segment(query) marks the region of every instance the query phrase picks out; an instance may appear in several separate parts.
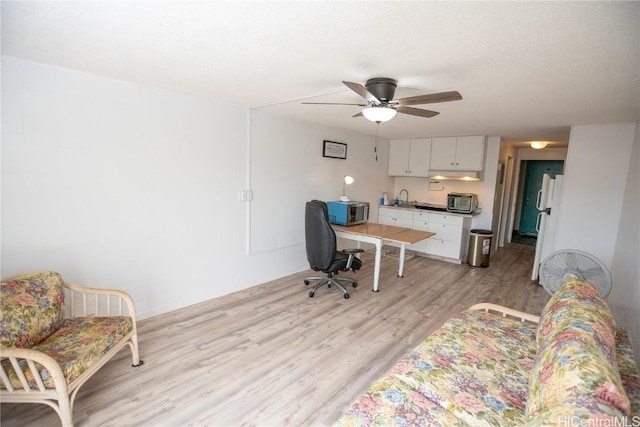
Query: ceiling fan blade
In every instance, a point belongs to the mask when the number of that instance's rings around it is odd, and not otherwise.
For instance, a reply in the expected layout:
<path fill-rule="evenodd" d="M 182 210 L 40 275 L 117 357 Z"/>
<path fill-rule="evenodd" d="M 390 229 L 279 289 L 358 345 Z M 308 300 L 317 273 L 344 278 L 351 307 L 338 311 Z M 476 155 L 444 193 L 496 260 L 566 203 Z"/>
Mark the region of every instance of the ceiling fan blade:
<path fill-rule="evenodd" d="M 401 113 L 417 116 L 429 118 L 433 117 L 439 114 L 439 112 L 421 109 L 410 107 L 400 105 L 396 107 L 397 111 Z"/>
<path fill-rule="evenodd" d="M 364 98 L 369 102 L 374 105 L 380 105 L 381 101 L 367 90 L 365 87 L 360 84 L 351 82 L 343 81 L 342 83 L 349 87 L 353 91 Z"/>
<path fill-rule="evenodd" d="M 445 102 L 460 100 L 462 100 L 462 97 L 460 93 L 456 91 L 445 92 L 439 93 L 422 95 L 394 100 L 400 105 L 416 105 L 432 103 Z"/>
<path fill-rule="evenodd" d="M 363 113 L 361 112 L 358 113 L 352 116 L 353 118 L 358 117 L 364 116 L 363 115 Z"/>
<path fill-rule="evenodd" d="M 312 102 L 301 102 L 301 104 L 320 105 L 342 105 L 357 106 L 366 107 L 368 104 L 345 103 L 332 103 Z"/>

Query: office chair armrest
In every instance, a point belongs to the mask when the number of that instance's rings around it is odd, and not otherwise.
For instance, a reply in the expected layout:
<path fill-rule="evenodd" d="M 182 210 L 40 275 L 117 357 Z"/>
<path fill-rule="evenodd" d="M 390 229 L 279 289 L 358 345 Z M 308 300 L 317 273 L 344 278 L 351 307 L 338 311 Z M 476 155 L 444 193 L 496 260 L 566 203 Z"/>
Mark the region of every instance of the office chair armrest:
<path fill-rule="evenodd" d="M 358 248 L 355 248 L 351 249 L 344 249 L 341 251 L 349 255 L 348 262 L 347 260 L 346 270 L 350 270 L 355 254 L 364 252 L 364 249 Z"/>
<path fill-rule="evenodd" d="M 356 253 L 360 253 L 364 252 L 364 249 L 356 248 L 352 248 L 354 249 L 344 249 L 341 251 L 350 255 L 355 255 Z"/>

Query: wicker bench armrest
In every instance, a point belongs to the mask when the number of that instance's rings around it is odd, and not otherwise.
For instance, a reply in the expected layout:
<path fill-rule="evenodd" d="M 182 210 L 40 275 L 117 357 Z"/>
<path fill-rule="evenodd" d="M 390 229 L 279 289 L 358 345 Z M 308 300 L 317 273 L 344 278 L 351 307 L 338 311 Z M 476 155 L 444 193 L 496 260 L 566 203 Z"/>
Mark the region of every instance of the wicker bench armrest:
<path fill-rule="evenodd" d="M 521 321 L 527 321 L 535 323 L 538 323 L 540 318 L 539 316 L 524 312 L 514 309 L 500 305 L 491 303 L 481 303 L 473 305 L 468 310 L 479 310 L 487 312 L 491 312 L 499 314 L 503 317 L 510 317 L 515 318 Z"/>

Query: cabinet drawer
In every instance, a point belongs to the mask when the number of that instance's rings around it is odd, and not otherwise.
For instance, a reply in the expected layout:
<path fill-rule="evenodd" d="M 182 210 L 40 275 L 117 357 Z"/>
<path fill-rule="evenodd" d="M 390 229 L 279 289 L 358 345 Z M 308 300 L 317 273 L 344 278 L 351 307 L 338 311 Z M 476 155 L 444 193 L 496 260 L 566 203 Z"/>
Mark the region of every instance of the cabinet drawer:
<path fill-rule="evenodd" d="M 386 225 L 390 225 L 399 227 L 410 228 L 412 227 L 412 220 L 404 218 L 398 218 L 394 216 L 393 217 L 389 216 L 380 215 L 378 218 L 378 224 Z"/>
<path fill-rule="evenodd" d="M 463 224 L 463 217 L 452 215 L 431 213 L 429 217 L 429 222 L 462 226 Z"/>
<path fill-rule="evenodd" d="M 413 214 L 413 220 L 420 221 L 428 221 L 429 217 L 429 213 L 424 211 L 414 211 Z"/>
<path fill-rule="evenodd" d="M 454 225 L 446 224 L 441 224 L 429 222 L 428 226 L 426 231 L 436 233 L 436 238 L 442 240 L 454 242 L 459 246 L 461 241 L 462 233 L 462 227 Z"/>

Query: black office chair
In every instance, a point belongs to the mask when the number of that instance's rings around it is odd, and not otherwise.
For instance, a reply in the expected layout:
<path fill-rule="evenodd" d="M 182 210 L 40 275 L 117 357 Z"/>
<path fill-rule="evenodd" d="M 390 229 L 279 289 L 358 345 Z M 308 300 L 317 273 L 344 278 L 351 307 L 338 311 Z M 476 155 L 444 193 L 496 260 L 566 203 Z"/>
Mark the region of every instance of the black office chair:
<path fill-rule="evenodd" d="M 308 285 L 311 281 L 318 280 L 309 293 L 310 298 L 314 296 L 317 289 L 325 284 L 329 287 L 334 285 L 342 290 L 345 299 L 349 299 L 349 294 L 346 288 L 338 282 L 344 282 L 351 283 L 353 287 L 357 287 L 357 282 L 350 278 L 339 278 L 334 276 L 340 271 L 356 271 L 361 269 L 362 261 L 354 256 L 358 253 L 363 252 L 363 249 L 346 249 L 338 252 L 336 248 L 336 235 L 329 222 L 327 206 L 323 201 L 313 200 L 306 203 L 305 214 L 305 233 L 307 258 L 312 270 L 325 272 L 326 276 L 304 278 L 304 284 Z"/>

